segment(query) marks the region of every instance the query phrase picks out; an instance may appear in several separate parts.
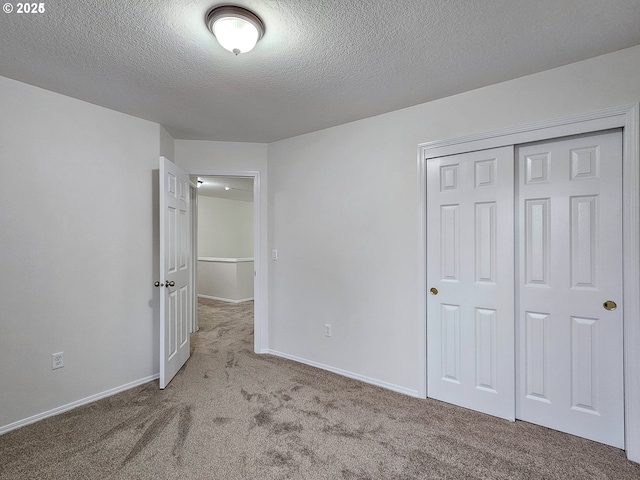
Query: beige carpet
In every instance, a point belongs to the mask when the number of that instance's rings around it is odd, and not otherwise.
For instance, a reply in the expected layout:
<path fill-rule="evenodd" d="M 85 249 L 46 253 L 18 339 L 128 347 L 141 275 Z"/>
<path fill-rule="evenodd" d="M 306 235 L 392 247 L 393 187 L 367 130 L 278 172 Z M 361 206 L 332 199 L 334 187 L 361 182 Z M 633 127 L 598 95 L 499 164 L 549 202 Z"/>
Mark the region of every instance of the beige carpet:
<path fill-rule="evenodd" d="M 164 392 L 154 382 L 0 436 L 0 479 L 459 479 L 640 479 L 640 466 L 627 461 L 621 450 L 522 422 L 511 423 L 432 400 L 415 399 L 283 359 L 252 353 L 252 302 L 232 305 L 206 300 L 200 304 L 201 331 L 193 337 L 193 356 Z"/>

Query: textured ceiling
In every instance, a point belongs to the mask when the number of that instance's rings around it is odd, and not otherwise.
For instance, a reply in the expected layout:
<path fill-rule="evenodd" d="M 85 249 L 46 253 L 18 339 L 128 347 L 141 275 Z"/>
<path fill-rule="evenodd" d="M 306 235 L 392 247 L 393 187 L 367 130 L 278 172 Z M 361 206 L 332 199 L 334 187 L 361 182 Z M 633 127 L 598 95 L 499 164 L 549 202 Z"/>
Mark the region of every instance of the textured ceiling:
<path fill-rule="evenodd" d="M 255 11 L 266 23 L 266 34 L 253 51 L 236 57 L 219 46 L 204 24 L 204 15 L 218 0 L 45 0 L 45 14 L 0 13 L 0 75 L 9 77 L 162 124 L 175 138 L 235 141 L 269 142 L 459 93 L 640 44 L 640 0 L 240 0 L 236 2 Z"/>

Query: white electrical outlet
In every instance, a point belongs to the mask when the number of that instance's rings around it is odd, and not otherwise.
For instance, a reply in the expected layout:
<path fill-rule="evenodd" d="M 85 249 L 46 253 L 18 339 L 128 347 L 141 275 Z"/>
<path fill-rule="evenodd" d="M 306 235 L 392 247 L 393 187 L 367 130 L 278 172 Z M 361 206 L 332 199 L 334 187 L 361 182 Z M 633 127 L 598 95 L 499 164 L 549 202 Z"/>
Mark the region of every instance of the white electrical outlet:
<path fill-rule="evenodd" d="M 327 337 L 331 337 L 332 335 L 332 328 L 330 324 L 326 324 L 324 325 L 325 331 L 325 336 Z"/>
<path fill-rule="evenodd" d="M 52 354 L 52 370 L 58 369 L 64 367 L 64 352 L 58 352 L 60 353 L 56 353 Z"/>
<path fill-rule="evenodd" d="M 278 251 L 277 249 L 273 249 L 272 252 L 272 260 L 278 260 Z"/>

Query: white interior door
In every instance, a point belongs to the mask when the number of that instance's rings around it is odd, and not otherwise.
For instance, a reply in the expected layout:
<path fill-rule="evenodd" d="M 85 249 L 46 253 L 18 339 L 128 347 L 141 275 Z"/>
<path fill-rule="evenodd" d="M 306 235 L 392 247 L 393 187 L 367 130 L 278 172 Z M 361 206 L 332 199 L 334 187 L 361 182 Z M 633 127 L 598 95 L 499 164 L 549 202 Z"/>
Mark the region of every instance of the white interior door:
<path fill-rule="evenodd" d="M 155 284 L 161 289 L 160 304 L 160 388 L 164 389 L 190 356 L 191 296 L 191 250 L 189 177 L 183 170 L 162 156 L 160 162 L 160 270 L 162 278 Z"/>
<path fill-rule="evenodd" d="M 428 396 L 440 400 L 511 420 L 515 419 L 514 298 L 514 159 L 513 146 L 498 148 L 427 160 L 427 285 L 430 290 L 427 295 Z"/>
<path fill-rule="evenodd" d="M 624 449 L 623 358 L 622 289 L 622 134 L 617 131 L 570 138 L 518 147 L 519 270 L 518 277 L 519 383 L 516 412 L 518 418 Z M 617 303 L 617 310 L 606 310 L 603 305 L 608 300 Z"/>

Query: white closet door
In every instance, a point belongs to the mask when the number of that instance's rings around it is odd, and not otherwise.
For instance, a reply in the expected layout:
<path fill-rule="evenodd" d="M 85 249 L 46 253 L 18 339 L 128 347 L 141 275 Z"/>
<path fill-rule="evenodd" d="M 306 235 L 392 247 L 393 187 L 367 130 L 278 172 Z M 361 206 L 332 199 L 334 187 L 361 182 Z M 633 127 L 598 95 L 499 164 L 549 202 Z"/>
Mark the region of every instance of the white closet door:
<path fill-rule="evenodd" d="M 432 291 L 427 293 L 428 396 L 440 400 L 511 420 L 515 419 L 514 350 L 514 188 L 514 155 L 512 146 L 427 160 L 427 286 Z"/>
<path fill-rule="evenodd" d="M 516 411 L 520 419 L 618 447 L 624 448 L 622 282 L 621 170 L 622 166 L 621 133 L 617 131 L 522 146 L 517 149 L 518 164 L 519 254 L 518 289 L 519 383 Z M 608 300 L 617 303 L 617 310 L 606 310 L 603 305 Z"/>

